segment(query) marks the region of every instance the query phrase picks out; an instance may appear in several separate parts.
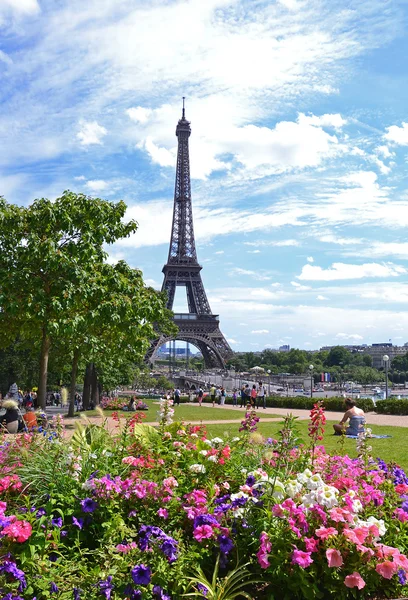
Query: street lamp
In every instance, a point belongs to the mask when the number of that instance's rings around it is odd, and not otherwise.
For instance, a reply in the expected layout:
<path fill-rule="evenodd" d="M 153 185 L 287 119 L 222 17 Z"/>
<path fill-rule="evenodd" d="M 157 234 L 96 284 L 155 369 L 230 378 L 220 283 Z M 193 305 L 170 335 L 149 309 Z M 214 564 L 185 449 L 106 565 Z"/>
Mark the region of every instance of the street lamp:
<path fill-rule="evenodd" d="M 311 365 L 309 365 L 309 368 L 311 380 L 311 398 L 313 398 L 313 371 L 314 367 L 311 363 Z"/>
<path fill-rule="evenodd" d="M 387 355 L 382 356 L 385 367 L 385 377 L 386 389 L 385 398 L 387 401 L 388 397 L 388 368 L 390 357 Z"/>
<path fill-rule="evenodd" d="M 268 378 L 268 398 L 270 395 L 270 378 L 271 370 L 269 369 L 267 370 Z"/>

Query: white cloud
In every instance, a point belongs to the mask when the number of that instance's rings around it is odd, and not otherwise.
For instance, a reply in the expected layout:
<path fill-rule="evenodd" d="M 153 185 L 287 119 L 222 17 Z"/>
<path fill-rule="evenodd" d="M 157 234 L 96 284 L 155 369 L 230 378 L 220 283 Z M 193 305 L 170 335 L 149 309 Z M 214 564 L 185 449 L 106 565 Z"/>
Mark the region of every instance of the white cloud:
<path fill-rule="evenodd" d="M 297 278 L 301 280 L 326 281 L 353 279 L 360 279 L 366 277 L 396 277 L 407 272 L 404 267 L 387 263 L 380 264 L 376 263 L 368 263 L 359 265 L 342 263 L 333 263 L 331 268 L 325 269 L 321 267 L 308 264 L 303 266 L 301 274 Z"/>
<path fill-rule="evenodd" d="M 24 15 L 31 15 L 36 14 L 40 12 L 40 7 L 37 0 L 0 0 L 0 13 L 8 9 L 13 11 L 14 13 Z"/>
<path fill-rule="evenodd" d="M 241 342 L 239 342 L 232 338 L 227 338 L 227 342 L 232 345 L 237 345 Z"/>
<path fill-rule="evenodd" d="M 269 330 L 265 329 L 261 329 L 259 330 L 252 330 L 251 333 L 254 334 L 269 334 Z"/>
<path fill-rule="evenodd" d="M 403 259 L 408 260 L 408 242 L 385 242 L 377 241 L 369 243 L 359 250 L 359 256 L 367 256 L 373 258 L 378 258 L 388 256 L 392 256 Z"/>
<path fill-rule="evenodd" d="M 408 145 L 408 123 L 402 121 L 402 126 L 400 127 L 394 125 L 387 128 L 387 133 L 383 135 L 385 139 L 398 145 Z"/>
<path fill-rule="evenodd" d="M 325 300 L 329 299 L 327 297 L 322 295 L 319 295 L 315 298 L 318 300 L 323 301 L 321 300 Z"/>
<path fill-rule="evenodd" d="M 330 233 L 326 233 L 318 236 L 318 241 L 326 243 L 331 243 L 343 246 L 348 245 L 354 245 L 363 243 L 363 240 L 358 238 L 348 238 L 340 237 L 336 235 Z"/>
<path fill-rule="evenodd" d="M 80 176 L 78 176 L 74 177 L 74 180 L 77 181 L 85 181 L 86 179 L 86 177 L 82 175 Z"/>
<path fill-rule="evenodd" d="M 248 250 L 247 253 L 254 254 L 258 254 L 262 251 L 258 250 Z"/>
<path fill-rule="evenodd" d="M 354 334 L 338 333 L 336 336 L 337 339 L 359 341 L 364 339 L 363 336 L 362 336 L 358 334 Z"/>
<path fill-rule="evenodd" d="M 80 124 L 81 129 L 76 136 L 82 146 L 87 146 L 96 144 L 99 145 L 103 144 L 102 139 L 107 133 L 106 128 L 100 125 L 96 121 L 88 122 L 82 121 Z"/>
<path fill-rule="evenodd" d="M 251 270 L 244 269 L 236 267 L 231 270 L 229 274 L 231 276 L 248 276 L 256 280 L 263 281 L 267 281 L 271 279 L 271 277 L 262 273 Z"/>
<path fill-rule="evenodd" d="M 394 153 L 389 150 L 388 146 L 384 145 L 380 145 L 374 149 L 374 152 L 386 159 L 391 157 L 394 156 Z"/>
<path fill-rule="evenodd" d="M 152 110 L 139 106 L 137 107 L 133 107 L 126 110 L 126 112 L 132 121 L 139 123 L 146 123 L 149 119 L 152 113 Z"/>
<path fill-rule="evenodd" d="M 278 247 L 295 246 L 300 246 L 300 241 L 293 239 L 287 239 L 285 240 L 263 240 L 252 242 L 244 242 L 244 245 L 259 247 L 264 246 L 274 246 Z"/>
<path fill-rule="evenodd" d="M 219 250 L 221 251 L 217 251 L 213 254 L 217 255 L 221 255 L 224 254 L 224 250 Z"/>
<path fill-rule="evenodd" d="M 297 290 L 295 291 L 306 291 L 312 289 L 308 286 L 307 286 L 297 283 L 299 282 L 291 281 L 291 285 Z"/>
<path fill-rule="evenodd" d="M 314 262 L 314 258 L 312 256 L 308 256 L 307 258 L 307 262 L 312 263 Z"/>
<path fill-rule="evenodd" d="M 109 183 L 103 180 L 90 180 L 86 182 L 86 187 L 95 192 L 98 192 L 106 190 L 109 186 Z"/>
<path fill-rule="evenodd" d="M 342 118 L 340 114 L 325 114 L 320 116 L 312 115 L 305 115 L 301 113 L 299 116 L 298 122 L 313 125 L 319 127 L 331 127 L 336 129 L 340 129 L 348 122 Z"/>

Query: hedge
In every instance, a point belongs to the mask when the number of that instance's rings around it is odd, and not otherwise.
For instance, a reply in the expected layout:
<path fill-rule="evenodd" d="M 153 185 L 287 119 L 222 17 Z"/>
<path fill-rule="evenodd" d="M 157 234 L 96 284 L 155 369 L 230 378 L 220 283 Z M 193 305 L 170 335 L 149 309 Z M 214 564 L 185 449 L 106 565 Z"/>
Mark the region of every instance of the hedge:
<path fill-rule="evenodd" d="M 392 398 L 390 399 L 377 401 L 375 411 L 379 414 L 404 415 L 408 415 L 408 400 L 402 399 L 396 399 Z"/>

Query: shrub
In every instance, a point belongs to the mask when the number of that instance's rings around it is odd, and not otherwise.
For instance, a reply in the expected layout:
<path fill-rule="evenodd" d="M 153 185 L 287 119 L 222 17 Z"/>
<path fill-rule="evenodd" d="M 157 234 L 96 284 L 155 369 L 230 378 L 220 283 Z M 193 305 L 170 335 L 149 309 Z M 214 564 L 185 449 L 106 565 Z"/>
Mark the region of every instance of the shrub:
<path fill-rule="evenodd" d="M 404 399 L 398 399 L 390 398 L 386 400 L 381 400 L 377 401 L 375 411 L 380 414 L 403 415 L 408 415 L 408 400 Z"/>

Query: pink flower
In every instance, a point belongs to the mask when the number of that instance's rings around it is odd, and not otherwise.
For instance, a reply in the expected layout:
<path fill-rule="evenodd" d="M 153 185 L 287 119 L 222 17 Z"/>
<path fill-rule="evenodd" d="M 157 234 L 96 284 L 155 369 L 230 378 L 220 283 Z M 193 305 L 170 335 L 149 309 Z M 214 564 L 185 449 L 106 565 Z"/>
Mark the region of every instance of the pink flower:
<path fill-rule="evenodd" d="M 317 552 L 319 548 L 319 540 L 318 540 L 314 538 L 309 538 L 305 537 L 304 540 L 306 547 L 306 551 L 309 552 Z"/>
<path fill-rule="evenodd" d="M 31 535 L 32 531 L 31 525 L 26 521 L 16 521 L 8 525 L 2 530 L 2 535 L 8 537 L 14 541 L 21 543 L 25 542 Z"/>
<path fill-rule="evenodd" d="M 164 508 L 160 508 L 157 512 L 158 516 L 163 517 L 161 518 L 167 519 L 168 517 L 168 513 L 167 509 Z"/>
<path fill-rule="evenodd" d="M 268 534 L 266 532 L 262 532 L 260 536 L 260 546 L 259 550 L 257 554 L 258 562 L 261 567 L 265 569 L 270 565 L 268 558 L 269 553 L 272 547 Z"/>
<path fill-rule="evenodd" d="M 311 553 L 309 552 L 305 552 L 300 550 L 295 547 L 295 550 L 293 551 L 292 558 L 292 564 L 297 564 L 303 568 L 306 568 L 315 561 L 311 558 Z"/>
<path fill-rule="evenodd" d="M 323 540 L 325 540 L 330 537 L 338 534 L 338 532 L 334 527 L 330 527 L 326 528 L 322 527 L 315 531 L 315 535 Z"/>
<path fill-rule="evenodd" d="M 343 563 L 343 561 L 341 553 L 336 549 L 331 548 L 326 550 L 326 555 L 329 567 L 340 567 Z"/>
<path fill-rule="evenodd" d="M 401 522 L 405 522 L 408 521 L 408 515 L 403 509 L 399 508 L 396 508 L 394 512 L 395 517 Z"/>
<path fill-rule="evenodd" d="M 211 526 L 206 524 L 204 525 L 199 526 L 194 530 L 193 534 L 195 539 L 200 542 L 204 539 L 213 537 L 213 530 Z"/>
<path fill-rule="evenodd" d="M 361 577 L 359 573 L 355 572 L 354 572 L 350 575 L 346 576 L 344 582 L 346 586 L 346 587 L 350 588 L 357 587 L 359 590 L 364 588 L 366 584 L 362 577 Z"/>
<path fill-rule="evenodd" d="M 386 561 L 384 562 L 376 565 L 376 572 L 380 574 L 383 578 L 387 579 L 391 579 L 396 572 L 398 568 L 398 566 L 394 563 L 390 561 Z"/>
<path fill-rule="evenodd" d="M 2 501 L 0 503 L 0 515 L 4 515 L 7 507 L 7 503 Z"/>

